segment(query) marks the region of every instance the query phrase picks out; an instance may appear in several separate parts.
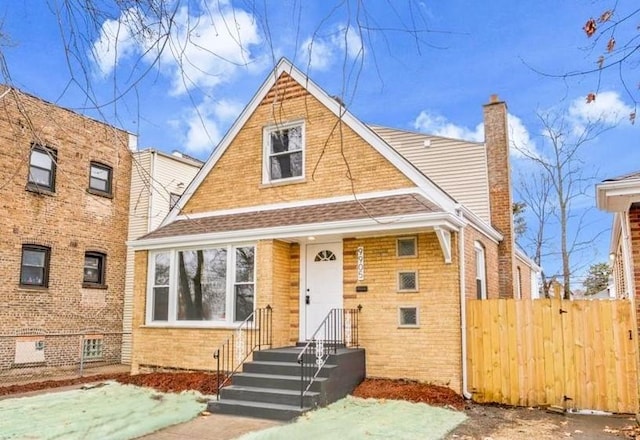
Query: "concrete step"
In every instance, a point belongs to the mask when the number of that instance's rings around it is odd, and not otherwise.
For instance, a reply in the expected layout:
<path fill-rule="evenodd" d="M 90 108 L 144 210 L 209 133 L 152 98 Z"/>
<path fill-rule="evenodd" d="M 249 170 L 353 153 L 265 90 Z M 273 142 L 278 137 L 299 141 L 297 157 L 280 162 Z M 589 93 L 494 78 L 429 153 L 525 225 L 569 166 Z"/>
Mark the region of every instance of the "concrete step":
<path fill-rule="evenodd" d="M 239 401 L 246 401 L 270 403 L 285 405 L 300 406 L 300 390 L 291 390 L 271 388 L 253 387 L 234 385 L 222 388 L 220 396 L 222 401 L 232 400 Z M 305 407 L 316 407 L 320 393 L 309 391 L 305 394 L 303 402 Z"/>
<path fill-rule="evenodd" d="M 298 405 L 288 405 L 250 401 L 225 399 L 218 401 L 210 401 L 207 406 L 208 411 L 220 414 L 227 414 L 268 419 L 289 421 L 299 416 L 312 408 L 308 407 L 302 408 Z"/>
<path fill-rule="evenodd" d="M 244 372 L 282 375 L 300 376 L 301 372 L 301 366 L 296 362 L 261 361 L 252 361 L 244 364 L 243 369 Z M 335 365 L 325 364 L 320 373 L 320 377 L 327 377 L 338 367 Z"/>
<path fill-rule="evenodd" d="M 303 349 L 300 347 L 286 347 L 282 348 L 257 351 L 253 353 L 253 361 L 265 361 L 286 362 L 297 363 L 298 356 Z"/>
<path fill-rule="evenodd" d="M 243 372 L 233 376 L 232 381 L 232 385 L 259 388 L 276 388 L 286 390 L 291 390 L 298 391 L 300 388 L 300 379 L 299 375 L 281 375 L 258 373 L 247 373 Z M 312 385 L 310 391 L 321 392 L 325 383 L 327 382 L 328 378 L 318 377 Z"/>

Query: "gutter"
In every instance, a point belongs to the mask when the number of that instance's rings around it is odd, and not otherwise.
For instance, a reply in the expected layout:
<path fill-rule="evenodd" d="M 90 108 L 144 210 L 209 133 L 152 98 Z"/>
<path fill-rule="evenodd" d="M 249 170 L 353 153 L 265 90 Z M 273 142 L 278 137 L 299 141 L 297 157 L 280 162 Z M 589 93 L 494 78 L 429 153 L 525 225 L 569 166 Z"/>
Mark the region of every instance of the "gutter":
<path fill-rule="evenodd" d="M 468 391 L 467 374 L 468 369 L 467 362 L 467 339 L 466 332 L 467 328 L 466 323 L 466 293 L 465 270 L 464 245 L 464 233 L 465 227 L 461 227 L 459 231 L 458 249 L 459 249 L 458 255 L 460 274 L 460 306 L 461 328 L 462 367 L 462 394 L 464 398 L 469 400 L 472 398 L 472 394 Z M 464 214 L 460 213 L 460 217 L 464 220 Z"/>

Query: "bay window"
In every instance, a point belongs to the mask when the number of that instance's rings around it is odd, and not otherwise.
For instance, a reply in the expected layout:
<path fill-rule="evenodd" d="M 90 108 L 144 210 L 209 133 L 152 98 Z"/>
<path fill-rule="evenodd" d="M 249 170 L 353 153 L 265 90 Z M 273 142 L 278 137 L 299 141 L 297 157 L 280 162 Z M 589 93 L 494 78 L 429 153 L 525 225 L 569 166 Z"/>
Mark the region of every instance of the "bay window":
<path fill-rule="evenodd" d="M 153 253 L 150 259 L 150 284 L 147 311 L 147 323 L 189 324 L 188 325 L 228 324 L 246 319 L 253 312 L 254 306 L 255 278 L 255 247 L 250 245 L 246 246 L 217 245 L 208 247 L 172 250 Z"/>

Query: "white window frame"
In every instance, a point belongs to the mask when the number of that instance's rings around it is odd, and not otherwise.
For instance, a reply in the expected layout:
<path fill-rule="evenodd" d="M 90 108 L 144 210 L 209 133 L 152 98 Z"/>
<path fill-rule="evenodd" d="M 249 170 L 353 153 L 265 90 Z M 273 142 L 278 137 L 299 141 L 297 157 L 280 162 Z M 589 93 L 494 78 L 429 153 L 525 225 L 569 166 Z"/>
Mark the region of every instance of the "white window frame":
<path fill-rule="evenodd" d="M 257 242 L 249 243 L 214 243 L 195 246 L 149 251 L 145 317 L 145 325 L 150 327 L 221 328 L 236 328 L 239 321 L 235 321 L 235 296 L 236 258 L 235 254 L 236 248 L 249 247 L 254 247 L 253 300 L 253 310 L 256 310 L 258 285 L 257 280 Z M 178 290 L 178 278 L 177 253 L 183 251 L 204 250 L 202 249 L 227 248 L 227 270 L 225 307 L 225 320 L 177 320 Z M 170 266 L 168 304 L 168 319 L 164 321 L 153 321 L 153 291 L 155 279 L 155 256 L 161 253 L 169 253 L 169 262 Z"/>
<path fill-rule="evenodd" d="M 418 305 L 400 305 L 397 309 L 397 320 L 399 328 L 420 328 L 420 311 Z M 415 309 L 416 313 L 416 324 L 402 324 L 402 309 Z"/>
<path fill-rule="evenodd" d="M 306 147 L 305 123 L 303 119 L 272 125 L 263 128 L 263 173 L 262 184 L 268 184 L 292 183 L 306 180 L 305 179 Z M 287 178 L 272 179 L 271 174 L 271 166 L 270 159 L 272 155 L 271 150 L 271 134 L 276 131 L 290 129 L 290 128 L 300 127 L 301 133 L 302 168 L 300 176 L 295 176 Z"/>
<path fill-rule="evenodd" d="M 475 240 L 474 245 L 474 255 L 475 275 L 474 280 L 476 281 L 474 287 L 475 293 L 476 293 L 475 297 L 477 298 L 477 289 L 478 281 L 480 281 L 481 290 L 481 294 L 479 299 L 487 299 L 487 286 L 486 255 L 485 247 L 479 242 Z"/>
<path fill-rule="evenodd" d="M 415 236 L 408 236 L 404 237 L 398 237 L 396 240 L 396 257 L 399 258 L 414 258 L 418 256 L 418 246 L 417 237 Z M 414 243 L 414 253 L 410 255 L 400 255 L 399 250 L 400 250 L 400 246 L 399 244 L 401 240 L 412 240 Z"/>
<path fill-rule="evenodd" d="M 516 299 L 522 299 L 522 277 L 521 268 L 518 264 L 518 266 L 516 266 Z"/>
<path fill-rule="evenodd" d="M 419 291 L 419 274 L 418 270 L 398 270 L 396 277 L 396 284 L 397 292 L 402 293 L 414 293 Z M 401 274 L 406 273 L 412 273 L 415 275 L 415 279 L 416 285 L 414 289 L 401 289 Z"/>

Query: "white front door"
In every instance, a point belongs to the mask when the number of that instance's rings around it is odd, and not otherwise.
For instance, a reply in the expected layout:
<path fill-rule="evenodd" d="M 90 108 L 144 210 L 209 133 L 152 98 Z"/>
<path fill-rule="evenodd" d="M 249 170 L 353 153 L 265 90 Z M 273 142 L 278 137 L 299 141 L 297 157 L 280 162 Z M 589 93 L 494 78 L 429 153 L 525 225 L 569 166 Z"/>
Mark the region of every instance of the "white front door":
<path fill-rule="evenodd" d="M 343 287 L 342 242 L 335 243 L 311 244 L 306 245 L 305 270 L 305 281 L 302 290 L 300 317 L 300 340 L 309 340 L 332 308 L 341 308 L 343 304 Z"/>

